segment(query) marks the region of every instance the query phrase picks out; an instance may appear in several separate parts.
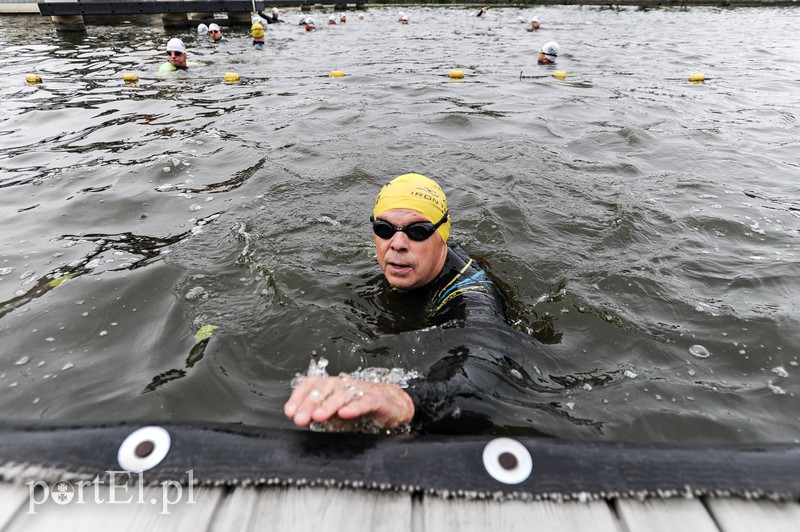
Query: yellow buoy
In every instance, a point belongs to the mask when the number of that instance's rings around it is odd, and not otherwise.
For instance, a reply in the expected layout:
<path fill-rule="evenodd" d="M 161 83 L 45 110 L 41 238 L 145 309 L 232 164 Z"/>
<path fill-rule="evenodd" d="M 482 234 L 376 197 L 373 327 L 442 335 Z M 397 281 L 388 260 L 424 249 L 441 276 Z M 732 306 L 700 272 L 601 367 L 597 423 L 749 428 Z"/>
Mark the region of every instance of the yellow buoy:
<path fill-rule="evenodd" d="M 566 79 L 567 75 L 567 71 L 556 71 L 552 73 L 552 76 L 558 79 Z"/>
<path fill-rule="evenodd" d="M 123 77 L 122 75 L 123 80 L 127 83 L 134 83 L 138 81 L 138 77 L 137 74 L 133 73 L 123 73 Z"/>
<path fill-rule="evenodd" d="M 224 78 L 225 82 L 230 83 L 235 83 L 239 81 L 240 77 L 238 73 L 232 72 L 227 72 L 224 74 Z"/>
<path fill-rule="evenodd" d="M 37 74 L 27 74 L 25 78 L 28 84 L 34 84 L 41 83 L 42 81 L 41 77 Z"/>
<path fill-rule="evenodd" d="M 452 79 L 462 79 L 464 78 L 464 74 L 462 70 L 456 69 L 454 69 L 449 72 L 449 77 Z"/>
<path fill-rule="evenodd" d="M 702 82 L 706 79 L 703 73 L 692 73 L 694 74 L 690 74 L 689 79 L 690 82 Z"/>
<path fill-rule="evenodd" d="M 330 77 L 340 78 L 345 76 L 345 75 L 344 71 L 340 70 L 332 70 L 330 73 Z"/>

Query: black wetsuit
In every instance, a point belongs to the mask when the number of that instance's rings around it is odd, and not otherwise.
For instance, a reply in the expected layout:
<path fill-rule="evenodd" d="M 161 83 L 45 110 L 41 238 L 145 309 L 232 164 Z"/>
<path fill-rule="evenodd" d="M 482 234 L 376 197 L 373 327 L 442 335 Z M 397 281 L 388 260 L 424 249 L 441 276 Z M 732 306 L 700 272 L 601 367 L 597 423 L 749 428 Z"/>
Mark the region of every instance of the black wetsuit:
<path fill-rule="evenodd" d="M 463 345 L 453 347 L 426 370 L 424 378 L 410 381 L 406 390 L 416 407 L 411 429 L 419 432 L 479 432 L 491 427 L 492 407 L 487 400 L 507 370 L 504 354 L 491 353 L 473 344 L 473 340 L 466 340 Z M 428 324 L 451 328 L 465 327 L 479 336 L 494 336 L 491 330 L 509 330 L 505 309 L 505 297 L 495 283 L 490 280 L 484 270 L 459 247 L 450 246 L 442 272 L 434 281 L 413 293 L 425 297 L 428 302 L 426 312 Z"/>
<path fill-rule="evenodd" d="M 468 256 L 460 246 L 450 245 L 442 270 L 436 279 L 421 289 L 427 294 L 428 304 L 426 314 L 432 325 L 439 325 L 456 320 L 464 321 L 470 318 L 474 318 L 506 320 L 504 297 L 494 282 L 489 279 L 486 273 L 476 261 Z"/>
<path fill-rule="evenodd" d="M 257 13 L 267 24 L 282 23 L 285 21 L 279 19 L 276 15 L 266 15 L 260 11 L 257 11 Z"/>

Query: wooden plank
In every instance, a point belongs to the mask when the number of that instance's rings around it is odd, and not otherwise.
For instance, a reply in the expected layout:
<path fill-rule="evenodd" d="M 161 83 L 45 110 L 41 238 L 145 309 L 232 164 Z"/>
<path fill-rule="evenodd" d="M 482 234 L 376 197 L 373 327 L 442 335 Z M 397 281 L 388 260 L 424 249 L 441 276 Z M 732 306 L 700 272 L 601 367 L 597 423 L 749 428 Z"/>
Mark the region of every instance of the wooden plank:
<path fill-rule="evenodd" d="M 615 532 L 619 531 L 614 515 L 605 501 L 578 502 L 574 501 L 559 502 L 549 501 L 493 501 L 481 500 L 443 499 L 435 497 L 426 497 L 422 503 L 422 530 L 426 532 L 465 532 L 493 530 L 514 532 L 518 531 L 555 532 L 559 531 L 580 532 Z"/>
<path fill-rule="evenodd" d="M 384 532 L 405 532 L 411 529 L 411 493 L 389 491 L 342 489 L 311 487 L 296 488 L 292 487 L 282 491 L 280 500 L 276 501 L 276 514 L 263 516 L 273 530 L 344 530 L 351 532 L 374 530 Z"/>
<path fill-rule="evenodd" d="M 6 1 L 0 1 L 0 14 L 40 14 L 38 6 L 36 2 L 24 2 L 14 3 Z"/>
<path fill-rule="evenodd" d="M 232 530 L 346 530 L 350 532 L 376 530 L 390 532 L 411 530 L 411 494 L 365 490 L 338 489 L 315 487 L 237 487 L 229 492 L 221 502 L 210 529 L 213 532 L 226 532 Z"/>
<path fill-rule="evenodd" d="M 148 487 L 139 492 L 135 486 L 128 492 L 118 491 L 114 497 L 116 503 L 109 502 L 108 486 L 100 485 L 97 494 L 87 490 L 82 504 L 75 498 L 64 504 L 58 504 L 49 498 L 42 504 L 34 506 L 34 513 L 28 513 L 26 490 L 26 507 L 17 513 L 4 531 L 13 532 L 51 532 L 55 530 L 93 530 L 108 529 L 116 532 L 148 530 L 148 532 L 167 531 L 178 531 L 195 532 L 208 529 L 214 512 L 222 493 L 221 489 L 194 487 L 192 492 L 194 503 L 190 502 L 187 487 L 179 500 L 176 492 L 167 495 L 166 501 L 177 501 L 172 505 L 164 503 L 164 493 L 161 487 Z"/>
<path fill-rule="evenodd" d="M 639 532 L 673 532 L 677 530 L 685 530 L 695 532 L 719 532 L 719 529 L 701 501 L 697 499 L 669 498 L 671 499 L 647 499 L 643 501 L 624 499 L 617 500 L 615 504 L 620 518 L 626 529 Z"/>
<path fill-rule="evenodd" d="M 757 501 L 738 499 L 716 499 L 710 498 L 705 501 L 707 506 L 723 532 L 750 532 L 755 530 L 773 532 L 797 532 L 800 528 L 800 504 L 792 502 Z"/>
<path fill-rule="evenodd" d="M 0 530 L 4 529 L 16 514 L 27 511 L 28 498 L 29 490 L 28 486 L 2 483 L 0 483 Z"/>
<path fill-rule="evenodd" d="M 220 503 L 210 528 L 210 532 L 227 532 L 235 530 L 272 530 L 271 523 L 277 512 L 281 501 L 285 496 L 285 488 L 269 488 L 237 487 L 228 491 Z M 313 512 L 315 508 L 307 508 L 306 511 Z"/>

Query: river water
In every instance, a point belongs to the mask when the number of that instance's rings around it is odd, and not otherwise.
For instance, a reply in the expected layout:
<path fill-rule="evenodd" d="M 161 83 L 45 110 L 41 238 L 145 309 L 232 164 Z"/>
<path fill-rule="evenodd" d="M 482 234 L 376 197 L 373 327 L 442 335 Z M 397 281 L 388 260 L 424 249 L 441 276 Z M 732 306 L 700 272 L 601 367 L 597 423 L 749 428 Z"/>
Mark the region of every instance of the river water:
<path fill-rule="evenodd" d="M 421 370 L 447 345 L 481 343 L 481 332 L 452 329 L 407 330 L 375 263 L 368 218 L 380 185 L 410 170 L 438 179 L 449 196 L 454 239 L 479 261 L 508 293 L 514 326 L 477 349 L 504 350 L 537 385 L 519 392 L 496 417 L 496 431 L 588 440 L 658 442 L 797 442 L 800 425 L 798 275 L 800 136 L 800 48 L 796 36 L 800 13 L 793 9 L 607 9 L 564 6 L 492 10 L 483 18 L 461 8 L 409 8 L 410 25 L 397 23 L 398 8 L 370 8 L 360 22 L 352 11 L 347 22 L 308 33 L 296 25 L 297 11 L 283 14 L 290 23 L 268 26 L 266 50 L 253 50 L 246 28 L 222 28 L 229 41 L 216 46 L 199 40 L 192 30 L 164 32 L 157 19 L 89 26 L 86 34 L 56 33 L 47 19 L 31 16 L 0 18 L 0 187 L 2 194 L 0 253 L 0 402 L 4 420 L 89 423 L 122 420 L 217 421 L 288 428 L 281 411 L 293 376 L 315 355 L 329 359 L 332 372 L 395 366 Z M 183 37 L 197 66 L 168 78 L 155 76 L 168 37 Z M 550 39 L 562 46 L 557 65 L 537 66 L 535 53 Z M 539 15 L 543 28 L 529 33 L 518 18 Z M 25 74 L 38 71 L 44 83 L 28 86 Z M 224 72 L 240 73 L 239 84 L 224 83 Z M 137 72 L 139 84 L 125 85 L 124 72 Z M 688 83 L 689 74 L 702 72 L 706 83 Z M 459 82 L 447 76 L 456 67 L 466 74 Z M 568 72 L 565 81 L 550 76 L 555 69 Z M 345 78 L 329 78 L 332 69 L 344 70 Z M 321 24 L 329 13 L 311 12 Z"/>

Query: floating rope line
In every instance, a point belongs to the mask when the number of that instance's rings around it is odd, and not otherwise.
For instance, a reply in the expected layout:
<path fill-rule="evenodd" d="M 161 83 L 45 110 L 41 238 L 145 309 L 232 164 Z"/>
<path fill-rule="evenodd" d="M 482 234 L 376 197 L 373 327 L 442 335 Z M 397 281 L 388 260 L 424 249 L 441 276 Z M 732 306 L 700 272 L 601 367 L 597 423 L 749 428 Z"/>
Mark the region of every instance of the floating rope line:
<path fill-rule="evenodd" d="M 579 442 L 532 438 L 494 438 L 490 436 L 390 436 L 349 433 L 326 433 L 217 424 L 201 425 L 183 424 L 120 424 L 64 427 L 0 426 L 0 477 L 20 484 L 34 479 L 45 482 L 68 481 L 107 476 L 109 471 L 140 470 L 143 482 L 151 485 L 165 481 L 210 485 L 315 485 L 344 488 L 407 491 L 468 499 L 587 500 L 618 498 L 727 496 L 793 501 L 800 497 L 800 444 L 719 445 L 682 445 Z"/>

